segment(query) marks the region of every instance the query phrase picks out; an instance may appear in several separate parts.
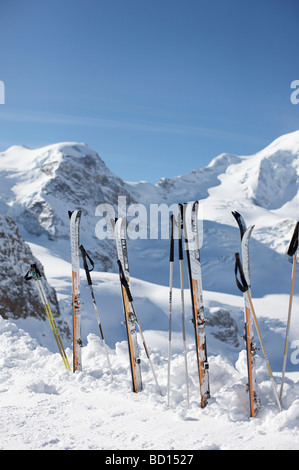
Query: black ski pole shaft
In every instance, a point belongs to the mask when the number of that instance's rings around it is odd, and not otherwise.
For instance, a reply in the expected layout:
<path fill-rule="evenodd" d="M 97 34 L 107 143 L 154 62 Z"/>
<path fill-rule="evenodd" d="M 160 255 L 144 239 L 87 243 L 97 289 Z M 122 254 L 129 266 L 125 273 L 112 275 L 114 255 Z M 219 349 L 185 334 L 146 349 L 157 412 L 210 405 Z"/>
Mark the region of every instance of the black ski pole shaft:
<path fill-rule="evenodd" d="M 167 385 L 168 383 L 167 390 L 167 403 L 169 407 L 170 395 L 170 376 L 171 354 L 171 350 L 172 328 L 172 304 L 173 282 L 173 274 L 174 252 L 174 218 L 173 213 L 170 217 L 170 249 L 169 260 L 170 264 L 169 281 L 169 327 L 168 350 L 168 378 Z"/>

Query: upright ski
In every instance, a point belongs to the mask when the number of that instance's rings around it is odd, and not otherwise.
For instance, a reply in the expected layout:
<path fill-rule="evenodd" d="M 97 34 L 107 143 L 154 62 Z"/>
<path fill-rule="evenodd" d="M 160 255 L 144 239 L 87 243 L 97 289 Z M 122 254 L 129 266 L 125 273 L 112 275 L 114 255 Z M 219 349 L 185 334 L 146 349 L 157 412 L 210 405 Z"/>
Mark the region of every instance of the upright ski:
<path fill-rule="evenodd" d="M 183 263 L 183 249 L 182 234 L 183 226 L 182 222 L 183 218 L 182 211 L 182 206 L 183 205 L 179 204 L 178 217 L 177 221 L 178 233 L 178 249 L 179 255 L 180 277 L 181 303 L 182 323 L 183 344 L 184 348 L 185 373 L 186 392 L 187 402 L 187 408 L 189 408 L 189 382 L 188 369 L 187 352 L 186 339 L 185 316 L 185 311 L 184 290 L 184 286 Z"/>
<path fill-rule="evenodd" d="M 69 210 L 70 224 L 71 259 L 72 269 L 72 297 L 73 319 L 73 371 L 81 371 L 82 369 L 81 349 L 82 345 L 81 332 L 81 311 L 80 288 L 80 260 L 79 256 L 80 234 L 80 230 L 81 210 L 76 210 L 72 212 Z"/>
<path fill-rule="evenodd" d="M 245 340 L 247 359 L 248 383 L 246 387 L 249 393 L 250 415 L 251 417 L 255 417 L 260 407 L 260 401 L 257 397 L 256 392 L 255 363 L 255 356 L 257 349 L 254 339 L 253 324 L 252 314 L 248 297 L 247 292 L 243 292 L 244 304 L 244 316 L 245 318 L 244 333 L 243 339 Z M 250 294 L 250 280 L 249 257 L 249 240 L 254 226 L 247 227 L 243 217 L 238 212 L 234 211 L 232 214 L 237 222 L 240 230 L 241 246 L 241 255 L 243 271 L 249 294 Z"/>
<path fill-rule="evenodd" d="M 143 344 L 144 349 L 147 357 L 158 392 L 162 395 L 153 366 L 145 340 L 135 309 L 129 283 L 130 279 L 129 270 L 126 239 L 126 218 L 120 218 L 111 222 L 114 226 L 114 233 L 116 244 L 120 280 L 122 291 L 125 318 L 125 322 L 127 333 L 130 362 L 132 377 L 133 391 L 136 393 L 142 390 L 141 367 L 141 361 L 139 355 L 139 349 L 137 339 L 137 334 L 136 325 L 137 325 Z"/>
<path fill-rule="evenodd" d="M 238 287 L 246 296 L 248 300 L 250 312 L 253 318 L 258 335 L 261 346 L 266 362 L 274 394 L 279 410 L 282 411 L 281 404 L 276 387 L 272 371 L 270 365 L 269 361 L 263 341 L 260 328 L 258 322 L 253 305 L 250 292 L 249 286 L 247 283 L 239 253 L 235 253 L 235 274 L 236 282 Z M 238 273 L 240 276 L 240 281 L 238 278 Z M 254 403 L 256 406 L 257 402 Z"/>
<path fill-rule="evenodd" d="M 201 400 L 201 407 L 203 408 L 207 405 L 207 401 L 210 397 L 209 368 L 207 353 L 205 322 L 202 285 L 198 227 L 198 201 L 183 204 L 183 224 L 185 244 L 185 248 L 188 268 L 189 281 L 191 296 L 193 316 L 193 320 L 199 377 Z"/>
<path fill-rule="evenodd" d="M 116 246 L 117 255 L 120 279 L 124 311 L 126 331 L 127 333 L 129 356 L 131 371 L 133 392 L 137 393 L 142 390 L 141 363 L 139 348 L 137 340 L 137 335 L 136 324 L 137 326 L 136 316 L 134 312 L 132 300 L 133 300 L 129 290 L 130 277 L 127 251 L 126 234 L 126 218 L 119 218 L 113 223 L 114 227 L 114 235 Z"/>
<path fill-rule="evenodd" d="M 44 307 L 48 319 L 55 339 L 65 367 L 68 371 L 72 371 L 71 370 L 67 356 L 60 337 L 47 297 L 41 280 L 42 276 L 36 264 L 32 264 L 29 270 L 25 276 L 26 281 L 33 279 L 36 283 L 37 289 Z"/>

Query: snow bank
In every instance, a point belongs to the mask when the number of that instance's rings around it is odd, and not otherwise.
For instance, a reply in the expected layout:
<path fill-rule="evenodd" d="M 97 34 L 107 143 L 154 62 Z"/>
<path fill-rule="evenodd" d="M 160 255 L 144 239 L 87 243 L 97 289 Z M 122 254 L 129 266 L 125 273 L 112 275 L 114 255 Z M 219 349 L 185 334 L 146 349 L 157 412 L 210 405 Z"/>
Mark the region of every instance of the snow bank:
<path fill-rule="evenodd" d="M 199 390 L 195 364 L 192 359 L 193 351 L 188 351 L 190 399 L 190 409 L 186 408 L 184 361 L 181 353 L 172 356 L 170 408 L 166 407 L 166 396 L 161 397 L 157 392 L 146 356 L 142 353 L 142 367 L 144 391 L 137 395 L 132 392 L 126 342 L 117 343 L 115 349 L 109 350 L 113 373 L 113 382 L 110 375 L 103 346 L 98 336 L 91 334 L 83 351 L 84 371 L 74 374 L 66 371 L 60 356 L 38 345 L 36 341 L 12 322 L 0 318 L 0 338 L 2 352 L 0 362 L 0 394 L 1 410 L 0 449 L 51 450 L 103 449 L 108 450 L 169 450 L 286 449 L 297 449 L 299 440 L 299 383 L 287 378 L 283 402 L 284 410 L 279 413 L 273 397 L 272 389 L 263 360 L 258 358 L 258 380 L 262 408 L 257 418 L 248 418 L 248 398 L 245 391 L 246 369 L 244 352 L 240 353 L 237 363 L 233 364 L 219 355 L 210 357 L 211 388 L 212 396 L 206 409 L 199 408 Z M 167 358 L 156 349 L 151 351 L 152 361 L 162 390 L 165 395 L 167 383 Z M 66 350 L 71 362 L 71 350 Z"/>

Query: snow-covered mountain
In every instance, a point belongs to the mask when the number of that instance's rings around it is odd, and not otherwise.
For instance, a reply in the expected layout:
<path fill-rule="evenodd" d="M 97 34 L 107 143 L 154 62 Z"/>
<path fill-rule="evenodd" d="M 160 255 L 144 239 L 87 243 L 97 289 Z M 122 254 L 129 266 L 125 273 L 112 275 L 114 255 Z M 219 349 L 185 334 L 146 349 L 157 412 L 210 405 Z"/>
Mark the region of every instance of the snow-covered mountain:
<path fill-rule="evenodd" d="M 148 210 L 150 204 L 172 204 L 200 198 L 203 214 L 203 245 L 201 251 L 204 288 L 210 291 L 238 295 L 233 273 L 234 254 L 240 247 L 239 231 L 231 214 L 232 209 L 240 211 L 248 224 L 255 224 L 250 246 L 253 296 L 262 297 L 272 294 L 289 294 L 290 266 L 286 258 L 285 253 L 298 213 L 299 191 L 299 131 L 278 138 L 266 148 L 252 156 L 219 155 L 206 167 L 172 179 L 162 178 L 156 185 L 144 182 L 134 183 L 124 181 L 110 171 L 97 153 L 84 144 L 76 143 L 61 143 L 33 150 L 20 146 L 14 146 L 0 154 L 0 205 L 1 213 L 15 220 L 22 236 L 42 259 L 45 269 L 49 273 L 58 291 L 62 313 L 70 311 L 69 293 L 59 279 L 67 275 L 70 259 L 68 210 L 82 208 L 81 241 L 95 260 L 95 271 L 116 272 L 114 243 L 112 239 L 98 240 L 94 229 L 99 219 L 96 210 L 99 204 L 110 204 L 114 206 L 116 215 L 119 195 L 125 197 L 128 206 L 134 203 L 143 203 Z M 131 274 L 135 278 L 166 287 L 168 283 L 169 271 L 168 253 L 170 244 L 167 239 L 148 239 L 128 240 Z M 145 323 L 148 329 L 152 324 L 158 329 L 167 328 L 165 315 L 157 316 L 159 311 L 149 298 L 149 304 L 142 307 L 147 313 Z M 52 265 L 45 253 L 51 253 L 59 262 Z M 175 269 L 175 286 L 178 287 L 178 269 Z"/>
<path fill-rule="evenodd" d="M 45 292 L 54 318 L 59 328 L 62 337 L 70 340 L 71 336 L 70 330 L 67 322 L 61 317 L 59 305 L 55 290 L 47 281 L 45 277 L 43 266 L 34 256 L 29 246 L 24 241 L 20 235 L 15 223 L 11 218 L 0 215 L 0 262 L 1 266 L 0 277 L 0 313 L 1 317 L 8 319 L 18 320 L 20 324 L 37 325 L 33 328 L 40 331 L 39 339 L 43 342 L 43 337 L 48 336 L 51 331 L 47 319 L 45 310 L 38 293 L 34 285 L 34 280 L 26 281 L 24 277 L 31 264 L 36 263 L 42 276 Z M 45 344 L 54 344 L 54 339 L 50 334 L 50 341 Z"/>
<path fill-rule="evenodd" d="M 129 203 L 133 202 L 131 195 L 126 191 L 125 183 L 115 175 L 111 173 L 99 156 L 85 144 L 75 143 L 62 143 L 33 150 L 20 146 L 12 146 L 5 152 L 0 153 L 0 178 L 1 182 L 0 197 L 0 211 L 17 221 L 22 234 L 26 233 L 28 237 L 43 237 L 51 241 L 61 241 L 62 252 L 66 251 L 62 241 L 69 240 L 69 222 L 68 211 L 81 208 L 83 221 L 81 231 L 82 242 L 86 240 L 95 260 L 97 260 L 103 270 L 110 270 L 113 264 L 111 260 L 112 256 L 110 244 L 103 242 L 100 250 L 95 233 L 95 210 L 97 205 L 106 202 L 117 204 L 118 194 L 123 194 L 127 199 Z"/>
<path fill-rule="evenodd" d="M 230 211 L 239 210 L 249 224 L 256 224 L 252 239 L 265 246 L 264 260 L 267 266 L 267 250 L 272 251 L 268 255 L 284 254 L 295 221 L 298 217 L 299 201 L 299 130 L 291 134 L 284 135 L 253 156 L 238 156 L 222 154 L 212 160 L 209 166 L 172 179 L 163 178 L 155 185 L 146 182 L 134 183 L 125 182 L 111 172 L 98 155 L 85 144 L 73 143 L 61 143 L 34 150 L 19 146 L 10 147 L 6 152 L 0 153 L 0 212 L 16 220 L 23 237 L 28 240 L 37 237 L 61 243 L 53 243 L 53 249 L 60 249 L 61 255 L 67 260 L 69 232 L 68 210 L 82 208 L 81 241 L 90 250 L 99 270 L 109 271 L 115 268 L 115 254 L 113 240 L 98 240 L 95 230 L 99 218 L 96 214 L 97 205 L 105 203 L 113 205 L 117 213 L 118 196 L 126 197 L 127 206 L 135 202 L 143 204 L 171 204 L 200 198 L 203 209 L 204 229 L 203 267 L 208 287 L 217 290 L 227 291 L 227 284 L 220 280 L 225 276 L 209 275 L 216 263 L 221 265 L 232 258 L 234 251 L 238 250 L 237 229 Z M 132 267 L 137 277 L 150 281 L 167 282 L 167 262 L 163 262 L 157 278 L 153 263 L 157 258 L 167 261 L 167 241 L 146 239 L 133 242 L 136 253 Z M 231 244 L 226 243 L 231 237 Z"/>

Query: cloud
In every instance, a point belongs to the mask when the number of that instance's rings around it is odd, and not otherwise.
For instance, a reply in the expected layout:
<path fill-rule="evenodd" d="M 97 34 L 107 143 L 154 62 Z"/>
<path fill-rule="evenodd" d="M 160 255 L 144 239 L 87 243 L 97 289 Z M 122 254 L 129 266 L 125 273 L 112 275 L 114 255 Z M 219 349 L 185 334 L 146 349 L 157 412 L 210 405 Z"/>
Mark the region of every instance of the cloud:
<path fill-rule="evenodd" d="M 111 119 L 84 116 L 64 114 L 36 111 L 13 111 L 4 109 L 0 113 L 0 120 L 5 121 L 11 121 L 27 123 L 50 124 L 56 125 L 79 126 L 83 126 L 107 129 L 118 129 L 137 132 L 141 132 L 167 134 L 175 134 L 210 137 L 212 138 L 227 139 L 231 140 L 248 139 L 252 142 L 253 137 L 239 134 L 234 132 L 224 131 L 217 128 L 211 128 L 192 125 L 177 124 L 169 122 L 148 122 L 144 121 Z"/>

